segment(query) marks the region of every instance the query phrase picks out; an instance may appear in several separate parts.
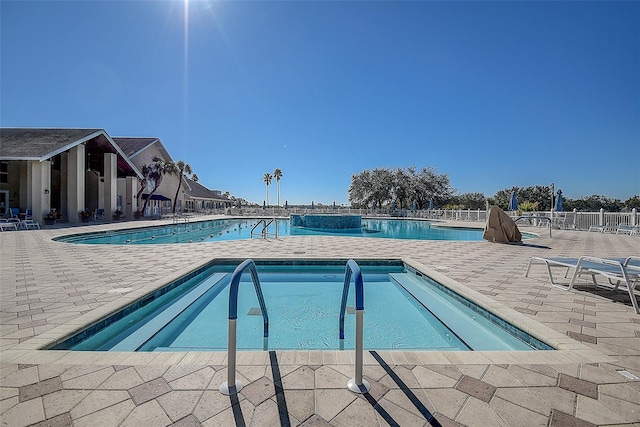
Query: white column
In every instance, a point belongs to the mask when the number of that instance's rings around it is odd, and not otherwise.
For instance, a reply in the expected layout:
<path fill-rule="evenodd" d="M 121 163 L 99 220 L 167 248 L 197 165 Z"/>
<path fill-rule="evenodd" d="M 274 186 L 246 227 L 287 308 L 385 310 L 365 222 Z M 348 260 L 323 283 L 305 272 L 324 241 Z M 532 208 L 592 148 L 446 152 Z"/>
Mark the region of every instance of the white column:
<path fill-rule="evenodd" d="M 130 219 L 133 219 L 134 215 L 134 212 L 138 210 L 137 202 L 136 197 L 139 186 L 138 180 L 136 176 L 126 176 L 126 188 L 124 193 L 124 204 L 122 208 L 125 216 Z"/>
<path fill-rule="evenodd" d="M 45 214 L 49 212 L 50 208 L 51 174 L 51 161 L 45 161 L 41 162 L 37 161 L 29 162 L 27 171 L 29 185 L 30 183 L 29 193 L 31 201 L 29 204 L 32 208 L 33 219 L 41 223 Z"/>
<path fill-rule="evenodd" d="M 78 212 L 85 208 L 85 147 L 82 143 L 69 150 L 67 157 L 66 190 L 67 194 L 66 203 L 66 217 L 68 221 L 74 223 L 79 222 Z"/>
<path fill-rule="evenodd" d="M 105 219 L 111 219 L 113 214 L 116 209 L 117 195 L 117 154 L 109 153 L 104 153 L 104 193 L 103 204 L 105 211 Z"/>

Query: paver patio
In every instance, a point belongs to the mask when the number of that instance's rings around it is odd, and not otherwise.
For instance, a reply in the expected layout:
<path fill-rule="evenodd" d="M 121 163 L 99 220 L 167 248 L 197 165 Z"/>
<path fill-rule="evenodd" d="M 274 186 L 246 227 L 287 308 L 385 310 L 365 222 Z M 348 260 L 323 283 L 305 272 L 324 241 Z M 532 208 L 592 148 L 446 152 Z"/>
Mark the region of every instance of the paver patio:
<path fill-rule="evenodd" d="M 524 277 L 529 256 L 576 257 L 583 255 L 618 257 L 640 254 L 640 238 L 636 236 L 554 230 L 552 238 L 543 236 L 520 246 L 475 242 L 427 241 L 310 236 L 294 236 L 275 239 L 145 246 L 78 245 L 55 242 L 50 238 L 72 232 L 111 229 L 149 224 L 143 221 L 132 223 L 106 223 L 86 227 L 0 232 L 0 418 L 5 426 L 103 426 L 340 425 L 545 426 L 640 425 L 640 381 L 624 377 L 619 370 L 640 376 L 640 316 L 633 311 L 626 291 L 610 292 L 583 286 L 569 292 L 550 286 L 544 267 L 533 268 L 529 278 Z M 533 325 L 534 332 L 547 331 L 559 350 L 531 352 L 459 352 L 365 351 L 364 377 L 372 384 L 369 394 L 357 395 L 346 389 L 347 380 L 353 377 L 353 351 L 297 351 L 239 352 L 238 377 L 247 385 L 237 396 L 223 396 L 217 389 L 226 379 L 226 352 L 146 353 L 88 352 L 39 350 L 134 299 L 214 258 L 400 258 L 423 265 L 464 287 L 501 311 Z"/>

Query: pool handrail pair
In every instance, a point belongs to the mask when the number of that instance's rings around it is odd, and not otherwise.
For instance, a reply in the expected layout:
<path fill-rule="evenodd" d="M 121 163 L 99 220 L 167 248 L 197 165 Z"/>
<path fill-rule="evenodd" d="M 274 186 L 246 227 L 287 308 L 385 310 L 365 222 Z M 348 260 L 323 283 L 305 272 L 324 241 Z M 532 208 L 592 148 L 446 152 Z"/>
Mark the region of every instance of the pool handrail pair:
<path fill-rule="evenodd" d="M 230 284 L 229 301 L 228 365 L 227 381 L 219 386 L 219 391 L 225 395 L 233 395 L 239 392 L 244 386 L 242 382 L 236 379 L 236 330 L 238 295 L 240 279 L 245 270 L 250 271 L 263 318 L 265 344 L 268 337 L 268 315 L 254 260 L 248 259 L 236 267 L 232 275 Z M 339 339 L 344 341 L 344 323 L 347 299 L 352 276 L 355 283 L 356 313 L 356 325 L 355 354 L 356 358 L 355 377 L 348 381 L 347 386 L 350 390 L 356 393 L 367 393 L 370 389 L 370 384 L 362 378 L 363 356 L 363 325 L 364 303 L 364 288 L 362 275 L 359 265 L 351 258 L 346 265 L 339 324 Z"/>

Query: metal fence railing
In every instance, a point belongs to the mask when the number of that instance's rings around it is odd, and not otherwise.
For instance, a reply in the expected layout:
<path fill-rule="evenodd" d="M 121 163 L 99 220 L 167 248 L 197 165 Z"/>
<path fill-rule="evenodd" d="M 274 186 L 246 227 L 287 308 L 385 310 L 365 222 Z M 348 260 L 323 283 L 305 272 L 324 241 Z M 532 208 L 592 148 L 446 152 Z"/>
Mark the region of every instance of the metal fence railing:
<path fill-rule="evenodd" d="M 275 217 L 287 217 L 292 214 L 336 214 L 347 215 L 351 214 L 369 217 L 416 218 L 438 220 L 476 222 L 485 222 L 487 218 L 487 211 L 482 209 L 463 209 L 453 210 L 435 209 L 431 210 L 389 209 L 357 209 L 341 207 L 321 207 L 244 207 L 240 208 L 234 207 L 209 212 L 238 216 Z M 576 211 L 560 212 L 552 211 L 518 212 L 512 211 L 506 212 L 514 219 L 518 216 L 542 216 L 549 217 L 556 228 L 587 230 L 592 226 L 606 226 L 610 229 L 616 230 L 618 226 L 622 224 L 632 226 L 640 225 L 640 214 L 636 209 L 626 212 L 606 212 L 602 210 L 595 212 L 582 212 Z"/>

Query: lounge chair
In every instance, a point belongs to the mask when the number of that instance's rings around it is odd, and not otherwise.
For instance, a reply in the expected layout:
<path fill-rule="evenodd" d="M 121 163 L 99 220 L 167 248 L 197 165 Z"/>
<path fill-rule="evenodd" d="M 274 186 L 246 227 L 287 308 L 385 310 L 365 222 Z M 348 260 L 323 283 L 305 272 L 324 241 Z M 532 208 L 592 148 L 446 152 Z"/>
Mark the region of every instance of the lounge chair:
<path fill-rule="evenodd" d="M 10 222 L 6 219 L 1 217 L 0 222 L 0 231 L 11 230 L 17 230 L 17 227 L 16 222 Z"/>
<path fill-rule="evenodd" d="M 591 231 L 604 233 L 605 232 L 610 231 L 611 229 L 608 222 L 604 225 L 593 225 L 589 227 L 588 231 L 591 232 Z"/>
<path fill-rule="evenodd" d="M 612 290 L 616 290 L 621 284 L 625 285 L 636 313 L 640 314 L 640 309 L 636 298 L 634 292 L 636 282 L 640 281 L 640 257 L 633 256 L 622 259 L 622 258 L 612 259 L 584 256 L 577 259 L 573 258 L 554 258 L 532 257 L 528 264 L 525 277 L 528 277 L 529 271 L 532 264 L 536 262 L 545 264 L 548 272 L 551 284 L 564 290 L 571 290 L 574 286 L 578 277 L 583 276 L 591 276 L 593 283 L 596 287 Z M 573 269 L 573 274 L 568 285 L 561 285 L 555 282 L 551 270 L 552 267 L 566 268 L 565 277 L 567 277 L 569 270 Z M 598 284 L 596 280 L 596 276 L 601 276 L 608 279 L 613 288 L 603 286 Z"/>
<path fill-rule="evenodd" d="M 31 219 L 26 219 L 20 222 L 20 227 L 26 229 L 24 230 L 36 229 L 40 229 L 39 223 L 38 222 Z"/>
<path fill-rule="evenodd" d="M 616 230 L 616 234 L 620 234 L 621 233 L 632 235 L 637 234 L 640 232 L 640 227 L 638 226 L 633 226 L 625 224 L 620 224 Z"/>
<path fill-rule="evenodd" d="M 105 210 L 103 209 L 96 209 L 95 213 L 94 214 L 94 220 L 96 221 L 100 219 L 100 220 L 104 220 L 105 212 Z"/>

